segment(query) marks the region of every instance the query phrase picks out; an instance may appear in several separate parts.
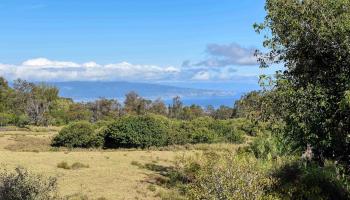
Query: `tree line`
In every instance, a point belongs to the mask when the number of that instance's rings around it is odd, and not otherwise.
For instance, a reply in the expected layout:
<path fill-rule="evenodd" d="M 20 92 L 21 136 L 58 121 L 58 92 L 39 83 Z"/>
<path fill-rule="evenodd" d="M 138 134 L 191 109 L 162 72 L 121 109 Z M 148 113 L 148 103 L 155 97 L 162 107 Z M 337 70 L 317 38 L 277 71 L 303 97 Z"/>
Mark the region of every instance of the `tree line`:
<path fill-rule="evenodd" d="M 73 99 L 60 97 L 58 88 L 42 83 L 36 84 L 20 79 L 14 81 L 11 87 L 3 77 L 0 77 L 0 126 L 11 125 L 21 126 L 30 125 L 42 126 L 53 125 L 65 125 L 73 121 L 87 121 L 95 123 L 102 120 L 109 121 L 125 115 L 134 115 L 155 114 L 165 116 L 171 118 L 185 120 L 191 120 L 199 117 L 208 116 L 217 119 L 228 119 L 242 116 L 242 110 L 237 112 L 237 108 L 240 108 L 238 102 L 237 107 L 221 106 L 217 109 L 210 105 L 205 108 L 195 104 L 188 106 L 184 105 L 180 97 L 174 97 L 171 104 L 167 105 L 161 99 L 151 100 L 144 98 L 132 91 L 126 94 L 124 102 L 120 102 L 115 99 L 100 98 L 94 101 L 88 102 L 74 102 Z"/>

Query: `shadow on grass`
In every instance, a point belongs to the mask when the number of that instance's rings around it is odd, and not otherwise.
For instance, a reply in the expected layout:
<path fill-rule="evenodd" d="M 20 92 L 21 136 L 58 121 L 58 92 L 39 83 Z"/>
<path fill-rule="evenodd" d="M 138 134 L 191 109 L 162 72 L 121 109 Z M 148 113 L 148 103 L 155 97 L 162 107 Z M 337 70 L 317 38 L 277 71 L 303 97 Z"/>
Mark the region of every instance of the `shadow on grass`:
<path fill-rule="evenodd" d="M 269 190 L 276 194 L 284 199 L 290 199 L 315 200 L 313 199 L 345 200 L 350 199 L 349 188 L 349 179 L 347 178 L 341 177 L 336 166 L 331 166 L 320 167 L 315 164 L 305 164 L 301 162 L 292 162 L 281 167 L 277 170 L 273 172 L 272 176 L 277 180 L 273 187 Z"/>

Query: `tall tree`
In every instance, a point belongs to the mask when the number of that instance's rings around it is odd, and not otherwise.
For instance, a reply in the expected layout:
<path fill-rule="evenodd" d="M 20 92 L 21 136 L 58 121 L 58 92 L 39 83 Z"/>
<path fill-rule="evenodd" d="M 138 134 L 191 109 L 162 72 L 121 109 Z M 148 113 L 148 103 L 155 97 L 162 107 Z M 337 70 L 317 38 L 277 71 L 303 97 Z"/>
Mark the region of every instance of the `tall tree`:
<path fill-rule="evenodd" d="M 169 106 L 169 117 L 173 118 L 177 118 L 180 119 L 183 111 L 183 104 L 180 97 L 178 96 L 177 96 L 173 98 L 173 101 L 171 106 Z"/>
<path fill-rule="evenodd" d="M 114 99 L 109 99 L 101 98 L 93 102 L 88 103 L 87 106 L 92 112 L 92 120 L 95 122 L 101 120 L 112 119 L 117 117 L 121 115 L 121 106 L 118 101 Z"/>
<path fill-rule="evenodd" d="M 149 111 L 151 113 L 162 115 L 166 116 L 168 112 L 167 107 L 164 102 L 160 99 L 157 99 L 153 101 L 150 106 Z"/>
<path fill-rule="evenodd" d="M 25 112 L 29 117 L 32 123 L 36 125 L 47 125 L 49 121 L 49 117 L 50 117 L 49 113 L 58 98 L 58 89 L 49 85 L 41 84 L 36 85 L 22 80 L 17 80 L 14 84 L 15 94 L 17 99 L 16 102 L 18 102 L 17 106 L 23 106 Z"/>
<path fill-rule="evenodd" d="M 341 102 L 345 102 L 350 86 L 350 0 L 271 0 L 267 0 L 266 7 L 267 15 L 264 22 L 255 26 L 257 32 L 267 34 L 264 46 L 270 50 L 267 54 L 258 53 L 261 63 L 261 67 L 267 67 L 273 64 L 283 64 L 285 67 L 284 71 L 277 74 L 277 79 L 274 88 L 275 111 L 285 123 L 285 137 L 292 144 L 295 149 L 305 149 L 308 144 L 312 146 L 316 159 L 322 163 L 325 158 L 331 158 L 350 165 L 350 146 L 349 131 L 350 133 L 349 107 L 341 106 Z"/>
<path fill-rule="evenodd" d="M 127 94 L 124 102 L 124 109 L 126 113 L 133 114 L 145 114 L 149 108 L 151 101 L 149 100 L 147 100 L 141 97 L 135 92 L 132 91 Z"/>
<path fill-rule="evenodd" d="M 8 103 L 9 103 L 8 101 L 10 89 L 8 85 L 8 82 L 2 77 L 0 77 L 0 113 L 3 112 L 7 111 L 8 109 Z"/>

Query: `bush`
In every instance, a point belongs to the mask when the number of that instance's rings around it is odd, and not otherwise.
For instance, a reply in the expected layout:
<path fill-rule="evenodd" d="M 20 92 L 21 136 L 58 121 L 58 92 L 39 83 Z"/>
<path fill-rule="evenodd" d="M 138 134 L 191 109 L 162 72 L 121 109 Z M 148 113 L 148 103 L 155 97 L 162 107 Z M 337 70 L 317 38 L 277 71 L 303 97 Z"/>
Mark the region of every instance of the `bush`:
<path fill-rule="evenodd" d="M 279 141 L 277 137 L 269 133 L 265 133 L 267 134 L 262 134 L 256 137 L 250 145 L 249 150 L 254 154 L 256 158 L 267 159 L 271 159 L 276 157 L 282 154 L 281 147 L 282 144 Z"/>
<path fill-rule="evenodd" d="M 0 113 L 0 126 L 6 126 L 10 124 L 13 120 L 12 121 L 13 117 L 11 114 L 4 113 Z"/>
<path fill-rule="evenodd" d="M 194 144 L 199 143 L 212 143 L 217 141 L 218 139 L 217 134 L 212 130 L 208 129 L 208 124 L 204 123 L 202 124 L 197 121 L 183 121 L 180 127 L 180 132 L 189 140 L 185 143 L 190 143 Z"/>
<path fill-rule="evenodd" d="M 88 164 L 84 164 L 79 162 L 76 162 L 71 165 L 71 169 L 76 170 L 76 169 L 85 168 L 89 168 L 89 165 Z"/>
<path fill-rule="evenodd" d="M 236 120 L 216 120 L 210 124 L 210 126 L 209 128 L 213 130 L 220 138 L 221 143 L 222 142 L 237 143 L 242 143 L 244 140 L 244 135 L 246 134 L 241 128 L 239 122 L 238 124 Z"/>
<path fill-rule="evenodd" d="M 180 121 L 172 119 L 171 122 L 171 128 L 168 133 L 167 144 L 168 145 L 183 145 L 191 143 L 191 133 L 185 130 L 183 127 L 184 124 L 183 121 Z"/>
<path fill-rule="evenodd" d="M 165 146 L 167 143 L 167 138 L 170 127 L 169 120 L 164 117 L 153 115 L 145 115 L 143 116 L 126 116 L 119 119 L 113 123 L 109 125 L 105 131 L 105 147 L 112 148 L 145 148 L 153 146 L 159 147 L 160 146 Z"/>
<path fill-rule="evenodd" d="M 14 118 L 13 124 L 17 126 L 17 127 L 21 127 L 22 128 L 28 125 L 29 125 L 30 121 L 29 117 L 27 115 L 23 114 L 22 115 L 16 116 Z"/>
<path fill-rule="evenodd" d="M 277 195 L 283 199 L 332 199 L 343 200 L 350 199 L 350 179 L 342 174 L 341 167 L 334 164 L 334 162 L 326 162 L 325 166 L 321 167 L 314 163 L 308 163 L 298 160 L 295 160 L 284 163 L 275 170 L 272 173 L 276 181 L 272 189 Z"/>
<path fill-rule="evenodd" d="M 189 199 L 270 199 L 274 199 L 274 196 L 268 194 L 264 189 L 273 185 L 273 179 L 268 176 L 266 172 L 260 166 L 255 158 L 249 157 L 241 157 L 229 154 L 220 155 L 214 152 L 207 152 L 204 154 L 197 158 L 184 158 L 178 161 L 179 163 L 176 168 L 178 172 L 171 176 L 170 179 L 173 184 L 177 185 Z"/>
<path fill-rule="evenodd" d="M 57 164 L 57 168 L 66 169 L 71 169 L 71 165 L 70 167 L 69 164 L 67 162 L 63 161 Z"/>
<path fill-rule="evenodd" d="M 236 121 L 228 120 L 216 120 L 212 118 L 208 117 L 201 117 L 187 122 L 183 122 L 182 126 L 183 131 L 189 135 L 190 143 L 210 143 L 221 142 L 240 143 L 244 141 L 244 132 L 237 127 Z"/>
<path fill-rule="evenodd" d="M 74 147 L 88 148 L 101 146 L 102 144 L 101 138 L 96 134 L 93 127 L 90 123 L 86 122 L 73 122 L 67 126 L 62 129 L 57 136 L 53 139 L 52 144 L 52 146 L 62 146 L 71 148 Z"/>
<path fill-rule="evenodd" d="M 58 199 L 57 192 L 57 180 L 54 178 L 45 178 L 41 176 L 29 173 L 28 171 L 22 168 L 16 168 L 14 172 L 4 171 L 0 173 L 0 199 L 7 200 L 51 200 Z"/>

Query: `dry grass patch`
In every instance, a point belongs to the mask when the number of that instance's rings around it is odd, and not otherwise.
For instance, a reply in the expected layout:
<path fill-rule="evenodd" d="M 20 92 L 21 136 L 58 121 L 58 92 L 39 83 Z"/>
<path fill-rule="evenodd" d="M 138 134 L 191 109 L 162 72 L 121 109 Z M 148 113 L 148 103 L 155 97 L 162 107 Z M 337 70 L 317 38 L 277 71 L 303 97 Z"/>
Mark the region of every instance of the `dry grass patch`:
<path fill-rule="evenodd" d="M 155 196 L 160 190 L 152 191 L 150 184 L 144 181 L 152 174 L 157 174 L 155 172 L 132 165 L 132 161 L 137 161 L 143 164 L 150 163 L 158 158 L 160 165 L 168 166 L 172 165 L 172 160 L 181 152 L 159 151 L 128 151 L 126 156 L 124 151 L 105 152 L 101 151 L 71 152 L 67 154 L 63 152 L 42 152 L 38 153 L 28 152 L 20 152 L 2 151 L 0 154 L 0 165 L 4 166 L 10 170 L 18 166 L 22 166 L 32 171 L 49 176 L 53 176 L 58 178 L 58 187 L 59 191 L 62 196 L 81 194 L 85 195 L 91 199 L 96 199 L 103 197 L 110 200 L 127 199 L 161 199 Z M 63 170 L 56 165 L 64 160 L 70 167 L 75 163 L 81 163 L 85 165 L 89 165 L 89 168 L 85 168 L 80 170 Z M 168 162 L 163 161 L 168 159 Z"/>
<path fill-rule="evenodd" d="M 14 141 L 10 143 L 4 147 L 4 149 L 12 151 L 31 152 L 37 152 L 50 151 L 51 147 L 50 145 L 51 141 L 51 137 L 47 136 L 30 136 L 20 135 L 16 135 L 6 139 Z"/>

